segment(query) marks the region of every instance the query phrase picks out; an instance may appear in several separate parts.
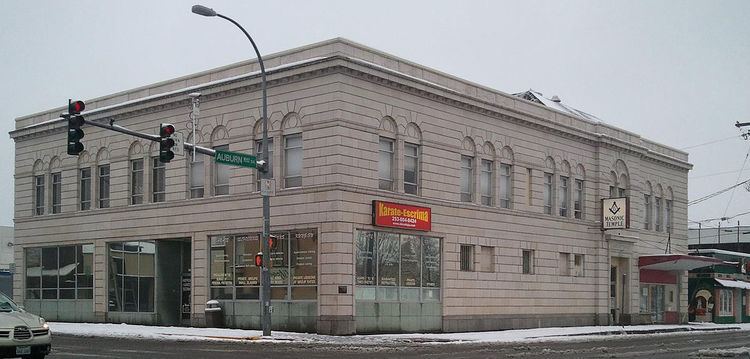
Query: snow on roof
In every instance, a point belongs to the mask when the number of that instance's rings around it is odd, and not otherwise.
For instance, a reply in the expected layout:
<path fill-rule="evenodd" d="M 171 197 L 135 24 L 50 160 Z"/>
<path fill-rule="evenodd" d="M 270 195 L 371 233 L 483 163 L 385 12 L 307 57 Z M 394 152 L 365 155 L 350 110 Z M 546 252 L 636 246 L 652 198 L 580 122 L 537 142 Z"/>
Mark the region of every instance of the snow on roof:
<path fill-rule="evenodd" d="M 556 96 L 551 99 L 544 97 L 542 93 L 541 93 L 532 89 L 524 92 L 513 94 L 515 96 L 531 101 L 539 103 L 556 110 L 587 120 L 597 122 L 603 122 L 600 118 L 565 104 Z"/>

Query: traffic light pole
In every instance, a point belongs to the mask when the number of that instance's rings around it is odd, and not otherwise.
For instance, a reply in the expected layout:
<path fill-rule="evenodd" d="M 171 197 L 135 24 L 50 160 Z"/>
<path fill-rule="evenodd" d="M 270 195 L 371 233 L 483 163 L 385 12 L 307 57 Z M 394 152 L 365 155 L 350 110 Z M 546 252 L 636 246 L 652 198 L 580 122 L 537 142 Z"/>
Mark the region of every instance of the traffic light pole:
<path fill-rule="evenodd" d="M 92 121 L 86 121 L 86 124 L 96 127 L 99 127 L 126 134 L 145 139 L 156 142 L 161 142 L 161 137 L 157 135 L 153 135 L 139 132 L 114 124 L 114 121 L 111 121 L 107 124 L 100 123 Z M 184 143 L 183 147 L 188 150 L 193 151 L 210 156 L 215 157 L 216 152 L 212 149 L 188 143 Z"/>

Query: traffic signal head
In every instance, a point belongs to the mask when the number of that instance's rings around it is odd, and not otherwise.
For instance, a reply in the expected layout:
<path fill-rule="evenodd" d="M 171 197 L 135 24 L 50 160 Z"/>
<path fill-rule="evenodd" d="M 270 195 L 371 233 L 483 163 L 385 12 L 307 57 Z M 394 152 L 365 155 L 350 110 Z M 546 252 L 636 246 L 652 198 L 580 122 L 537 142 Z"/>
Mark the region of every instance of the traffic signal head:
<path fill-rule="evenodd" d="M 85 108 L 85 104 L 83 101 L 77 100 L 79 101 L 75 101 L 69 102 L 68 110 L 68 114 L 72 115 L 76 115 L 82 112 Z"/>
<path fill-rule="evenodd" d="M 263 256 L 262 252 L 260 252 L 256 254 L 254 259 L 256 267 L 262 267 L 263 263 Z"/>
<path fill-rule="evenodd" d="M 160 126 L 160 130 L 159 134 L 161 138 L 160 143 L 159 158 L 160 162 L 167 163 L 171 161 L 174 157 L 174 153 L 172 150 L 175 144 L 175 140 L 170 137 L 175 133 L 175 128 L 172 124 L 162 123 Z"/>
<path fill-rule="evenodd" d="M 276 249 L 278 243 L 277 242 L 279 238 L 277 236 L 273 235 L 269 235 L 268 242 L 268 246 L 269 250 L 273 250 Z"/>
<path fill-rule="evenodd" d="M 85 122 L 83 116 L 77 115 L 67 117 L 68 122 L 67 141 L 67 153 L 70 155 L 79 155 L 84 149 L 84 145 L 79 141 L 84 137 L 84 133 L 81 127 Z"/>

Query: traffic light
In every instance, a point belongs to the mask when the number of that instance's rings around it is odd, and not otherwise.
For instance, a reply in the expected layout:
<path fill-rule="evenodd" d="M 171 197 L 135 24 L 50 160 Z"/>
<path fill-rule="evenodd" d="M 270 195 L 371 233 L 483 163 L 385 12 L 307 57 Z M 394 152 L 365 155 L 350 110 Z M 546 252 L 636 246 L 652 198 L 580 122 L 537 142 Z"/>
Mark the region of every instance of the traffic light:
<path fill-rule="evenodd" d="M 84 137 L 84 133 L 81 127 L 85 122 L 84 118 L 80 113 L 84 110 L 85 106 L 84 101 L 69 101 L 68 109 L 68 113 L 63 115 L 68 121 L 67 142 L 67 153 L 70 155 L 79 155 L 84 149 L 84 145 L 79 141 Z"/>
<path fill-rule="evenodd" d="M 262 252 L 258 252 L 255 256 L 254 260 L 257 267 L 262 267 L 263 265 L 263 256 Z"/>
<path fill-rule="evenodd" d="M 172 150 L 175 144 L 175 142 L 172 136 L 175 132 L 175 127 L 171 124 L 165 123 L 160 124 L 160 129 L 159 136 L 161 137 L 160 141 L 159 154 L 159 160 L 163 163 L 167 163 L 171 161 L 175 156 Z"/>

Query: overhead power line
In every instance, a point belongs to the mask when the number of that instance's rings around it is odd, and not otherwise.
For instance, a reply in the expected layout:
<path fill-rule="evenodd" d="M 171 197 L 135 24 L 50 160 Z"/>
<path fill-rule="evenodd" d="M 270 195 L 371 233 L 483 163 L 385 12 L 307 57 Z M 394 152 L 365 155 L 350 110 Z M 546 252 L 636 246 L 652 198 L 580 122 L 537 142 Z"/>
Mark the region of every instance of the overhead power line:
<path fill-rule="evenodd" d="M 735 188 L 743 185 L 747 183 L 750 183 L 750 179 L 741 182 L 724 189 L 694 200 L 688 202 L 688 206 L 694 205 L 722 194 L 731 190 Z"/>
<path fill-rule="evenodd" d="M 680 148 L 680 150 L 686 150 L 694 148 L 708 145 L 725 141 L 741 137 L 741 135 L 737 135 L 729 137 L 728 137 L 711 141 L 695 145 Z"/>

